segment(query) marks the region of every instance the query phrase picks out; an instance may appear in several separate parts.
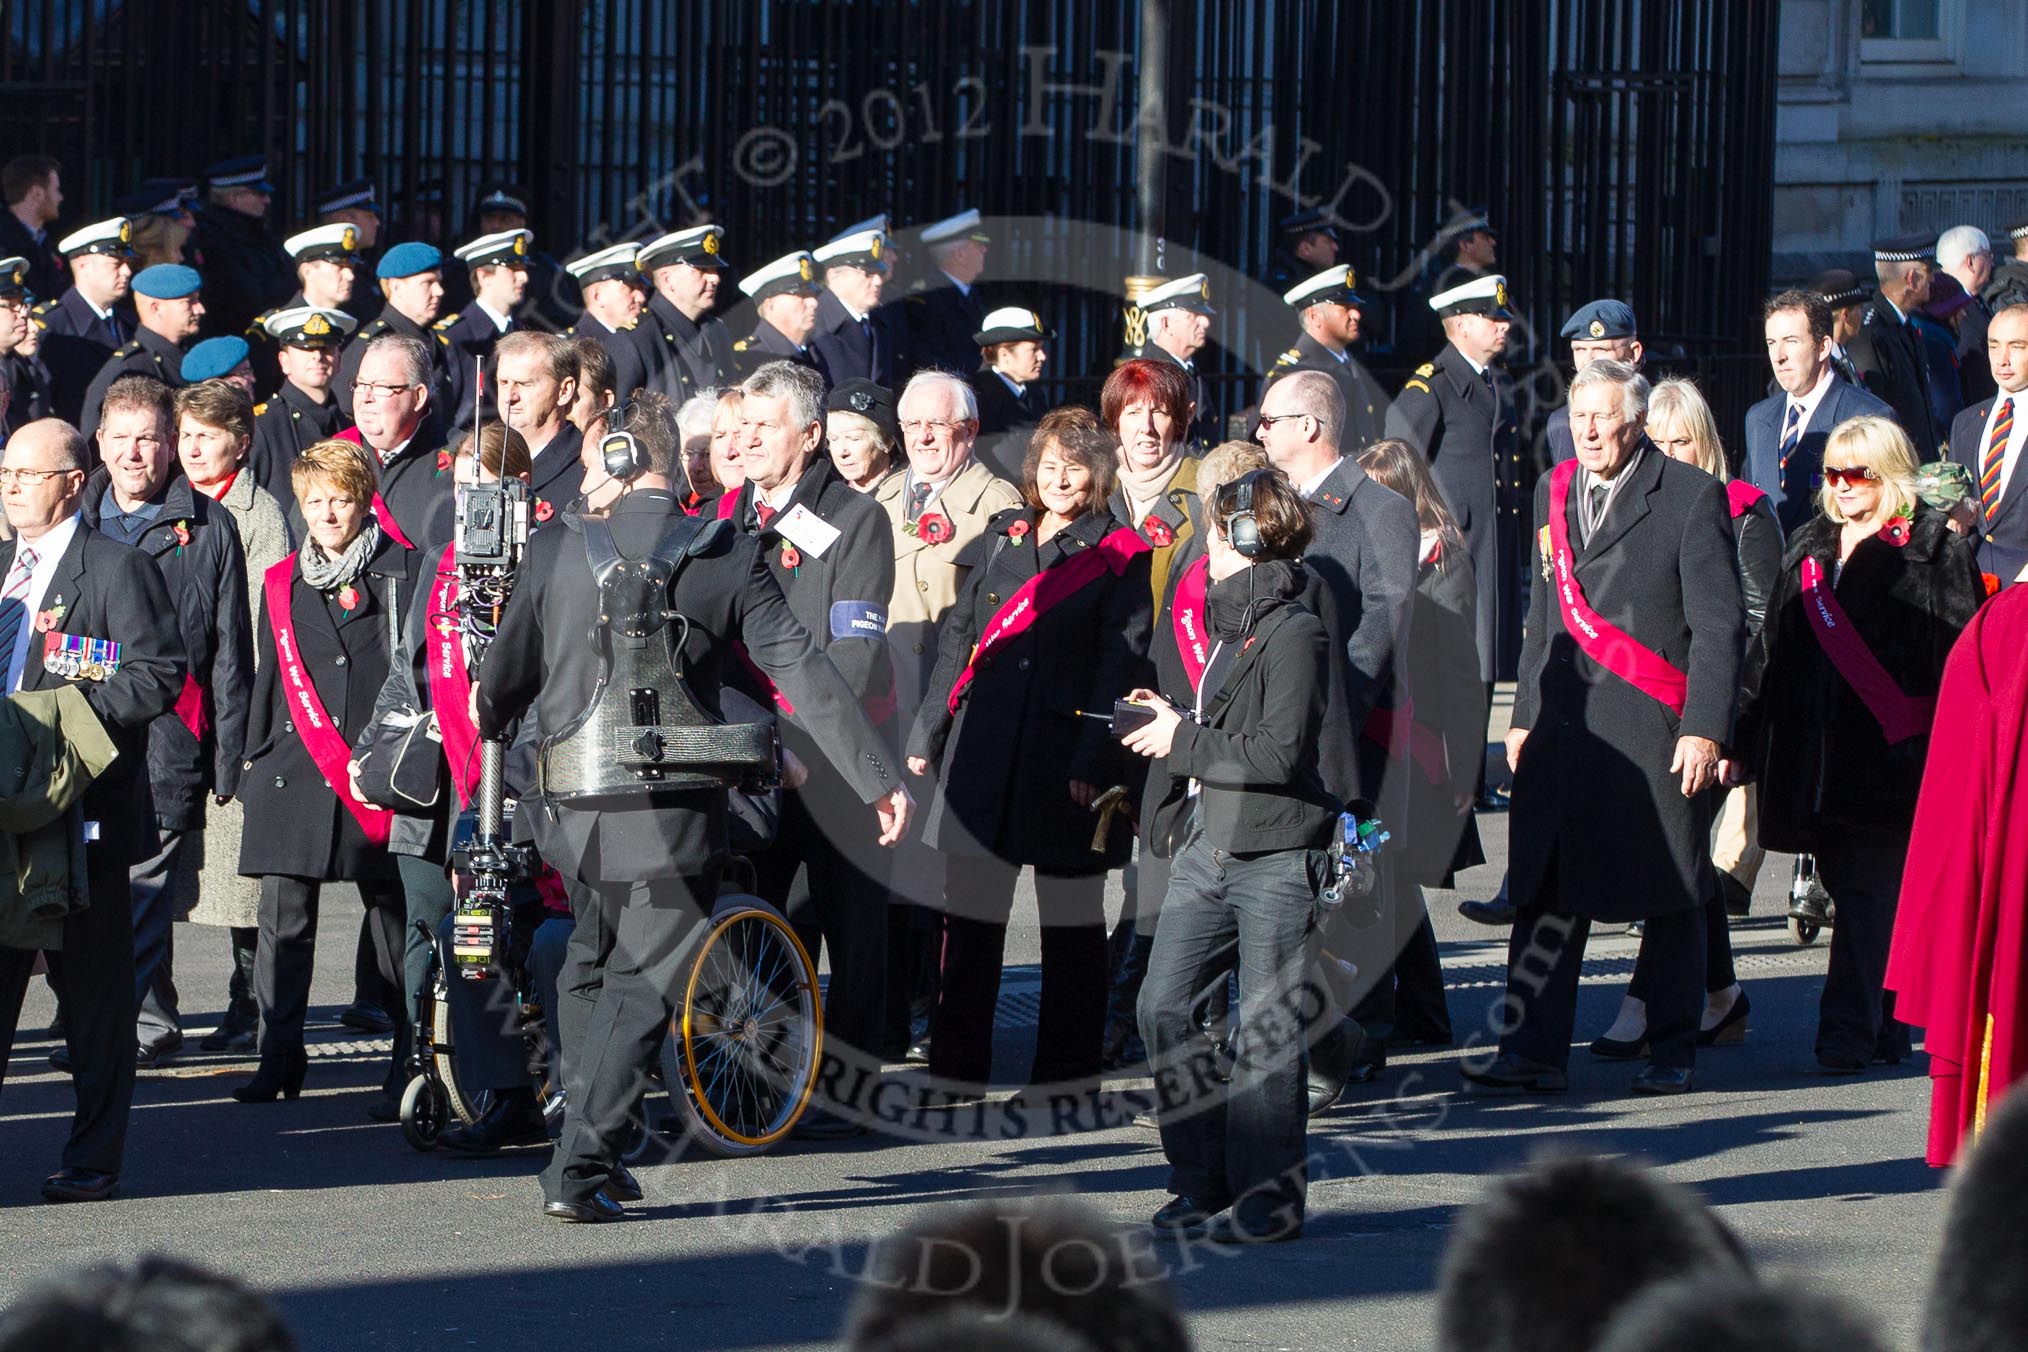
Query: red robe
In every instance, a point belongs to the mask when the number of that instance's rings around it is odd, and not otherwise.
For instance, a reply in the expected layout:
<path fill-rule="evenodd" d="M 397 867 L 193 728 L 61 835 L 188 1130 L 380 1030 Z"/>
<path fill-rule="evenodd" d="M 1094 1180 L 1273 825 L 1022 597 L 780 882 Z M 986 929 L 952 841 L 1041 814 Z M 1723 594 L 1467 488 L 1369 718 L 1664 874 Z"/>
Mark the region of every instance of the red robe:
<path fill-rule="evenodd" d="M 2024 1001 L 2024 974 L 2028 974 L 2028 586 L 2009 589 L 1983 607 L 1957 642 L 1946 664 L 1903 883 L 1885 986 L 1896 992 L 1895 1017 L 1924 1028 L 1933 1083 L 1927 1160 L 1932 1166 L 1950 1165 L 2008 1087 L 2028 1074 L 2028 1001 Z"/>

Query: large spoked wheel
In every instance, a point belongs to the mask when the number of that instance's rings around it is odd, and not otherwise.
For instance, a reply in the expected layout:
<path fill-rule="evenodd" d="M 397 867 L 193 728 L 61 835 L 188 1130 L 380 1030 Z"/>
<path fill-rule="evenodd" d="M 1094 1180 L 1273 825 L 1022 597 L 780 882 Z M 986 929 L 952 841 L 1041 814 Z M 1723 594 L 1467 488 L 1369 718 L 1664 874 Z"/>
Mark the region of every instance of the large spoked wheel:
<path fill-rule="evenodd" d="M 492 1103 L 495 1094 L 489 1089 L 473 1091 L 460 1085 L 457 1070 L 455 1040 L 451 1032 L 449 1004 L 440 985 L 432 1012 L 432 1061 L 448 1110 L 460 1122 L 466 1125 L 474 1123 Z"/>
<path fill-rule="evenodd" d="M 428 1075 L 416 1075 L 408 1082 L 401 1101 L 399 1115 L 405 1138 L 412 1147 L 421 1152 L 433 1151 L 443 1130 L 449 1123 L 449 1104 L 441 1084 Z"/>
<path fill-rule="evenodd" d="M 765 1153 L 790 1132 L 809 1103 L 822 1050 L 821 1005 L 815 965 L 793 930 L 776 912 L 753 898 L 722 903 L 703 936 L 664 1043 L 663 1064 L 668 1092 L 689 1137 L 707 1152 L 726 1158 Z"/>

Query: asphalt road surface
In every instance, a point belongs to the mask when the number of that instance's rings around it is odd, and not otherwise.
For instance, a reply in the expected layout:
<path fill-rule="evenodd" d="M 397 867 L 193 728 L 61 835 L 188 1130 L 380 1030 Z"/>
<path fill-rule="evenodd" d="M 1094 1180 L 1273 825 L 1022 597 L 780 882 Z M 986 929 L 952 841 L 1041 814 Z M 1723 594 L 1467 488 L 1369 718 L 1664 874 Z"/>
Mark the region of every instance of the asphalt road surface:
<path fill-rule="evenodd" d="M 307 1349 L 817 1348 L 833 1345 L 863 1271 L 869 1242 L 957 1202 L 1069 1191 L 1123 1226 L 1141 1224 L 1164 1200 L 1165 1167 L 1153 1132 L 1114 1123 L 1055 1133 L 1031 1116 L 1031 1134 L 1005 1142 L 899 1137 L 789 1146 L 758 1160 L 667 1159 L 640 1168 L 648 1199 L 625 1224 L 566 1227 L 541 1218 L 535 1175 L 547 1153 L 522 1151 L 479 1160 L 409 1150 L 397 1129 L 364 1117 L 387 1052 L 334 1024 L 349 995 L 357 905 L 324 908 L 306 1093 L 298 1102 L 243 1106 L 226 1097 L 251 1062 L 196 1053 L 140 1078 L 120 1196 L 105 1205 L 54 1207 L 39 1202 L 38 1181 L 54 1168 L 73 1100 L 67 1080 L 48 1069 L 50 997 L 36 981 L 0 1103 L 0 1298 L 81 1263 L 157 1250 L 182 1254 L 248 1280 L 277 1300 Z M 1179 1259 L 1171 1276 L 1200 1347 L 1415 1349 L 1432 1345 L 1434 1287 L 1448 1230 L 1486 1181 L 1547 1147 L 1639 1157 L 1701 1192 L 1781 1280 L 1815 1283 L 1850 1301 L 1897 1344 L 1910 1347 L 1942 1212 L 1941 1178 L 1922 1164 L 1927 1089 L 1921 1061 L 1847 1080 L 1815 1076 L 1810 1046 L 1827 942 L 1799 949 L 1780 920 L 1791 861 L 1772 858 L 1735 940 L 1754 1015 L 1747 1043 L 1702 1055 L 1696 1092 L 1678 1099 L 1636 1099 L 1625 1092 L 1633 1067 L 1573 1053 L 1571 1093 L 1551 1099 L 1474 1099 L 1458 1094 L 1457 1050 L 1395 1058 L 1387 1075 L 1311 1125 L 1313 1174 L 1305 1238 L 1267 1250 Z M 1499 990 L 1505 936 L 1458 919 L 1455 900 L 1492 894 L 1499 869 L 1472 871 L 1455 894 L 1431 893 L 1459 1036 L 1480 1041 Z M 1018 1085 L 1032 1037 L 1037 942 L 1030 904 L 1010 943 L 998 1078 Z M 178 926 L 178 973 L 192 1046 L 222 1005 L 226 964 L 224 932 Z M 1605 1028 L 1632 964 L 1634 941 L 1612 934 L 1593 939 L 1577 1025 L 1581 1043 Z M 1489 856 L 1505 858 L 1505 816 L 1482 819 Z"/>

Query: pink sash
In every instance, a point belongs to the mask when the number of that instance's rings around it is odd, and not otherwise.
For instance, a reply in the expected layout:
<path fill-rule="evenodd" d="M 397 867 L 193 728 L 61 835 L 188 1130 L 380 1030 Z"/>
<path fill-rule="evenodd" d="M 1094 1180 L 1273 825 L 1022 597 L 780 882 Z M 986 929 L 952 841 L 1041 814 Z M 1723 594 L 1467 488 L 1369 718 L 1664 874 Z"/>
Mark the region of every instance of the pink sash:
<path fill-rule="evenodd" d="M 1726 487 L 1730 516 L 1735 519 L 1746 513 L 1757 502 L 1766 497 L 1765 493 L 1749 482 L 1737 479 L 1726 482 Z"/>
<path fill-rule="evenodd" d="M 1172 621 L 1175 639 L 1191 690 L 1195 691 L 1201 681 L 1209 659 L 1207 620 L 1208 557 L 1200 557 L 1187 568 L 1178 582 L 1172 605 Z"/>
<path fill-rule="evenodd" d="M 1616 626 L 1605 620 L 1589 604 L 1575 578 L 1567 519 L 1569 487 L 1580 465 L 1574 460 L 1557 465 L 1552 474 L 1548 518 L 1556 589 L 1567 631 L 1581 650 L 1597 664 L 1665 705 L 1680 718 L 1686 705 L 1687 675 Z"/>
<path fill-rule="evenodd" d="M 376 491 L 372 501 L 372 510 L 384 533 L 405 549 L 412 549 L 416 547 L 402 531 L 381 495 Z"/>
<path fill-rule="evenodd" d="M 298 735 L 326 783 L 357 822 L 370 845 L 383 847 L 390 837 L 391 813 L 351 796 L 349 771 L 350 747 L 328 715 L 312 681 L 302 663 L 293 625 L 292 590 L 297 555 L 293 552 L 267 570 L 264 579 L 265 598 L 276 643 L 280 685 Z"/>
<path fill-rule="evenodd" d="M 461 808 L 469 805 L 480 778 L 479 735 L 469 716 L 472 685 L 459 629 L 455 622 L 458 589 L 454 543 L 446 546 L 438 567 L 438 578 L 426 617 L 427 671 L 431 707 L 435 714 Z"/>
<path fill-rule="evenodd" d="M 1822 567 L 1813 556 L 1803 557 L 1800 575 L 1807 616 L 1820 646 L 1834 668 L 1859 697 L 1879 723 L 1889 746 L 1929 733 L 1935 713 L 1935 697 L 1910 696 L 1901 689 L 1856 631 L 1826 581 Z"/>
<path fill-rule="evenodd" d="M 199 686 L 191 675 L 186 674 L 185 681 L 174 706 L 175 715 L 201 744 L 210 726 L 203 687 Z"/>
<path fill-rule="evenodd" d="M 1448 780 L 1447 753 L 1441 738 L 1434 729 L 1415 720 L 1413 699 L 1408 699 L 1398 708 L 1375 707 L 1371 711 L 1363 731 L 1366 738 L 1386 748 L 1391 759 L 1412 761 L 1431 785 L 1442 785 Z"/>
<path fill-rule="evenodd" d="M 716 513 L 718 520 L 730 520 L 735 516 L 741 494 L 739 490 L 730 490 L 720 496 L 717 502 Z"/>
<path fill-rule="evenodd" d="M 988 620 L 968 662 L 955 681 L 947 701 L 948 712 L 955 713 L 980 661 L 997 647 L 1031 628 L 1039 617 L 1107 572 L 1118 577 L 1136 555 L 1153 549 L 1142 534 L 1125 527 L 1115 527 L 1093 548 L 1085 549 L 1052 566 L 1046 567 L 1009 596 Z"/>

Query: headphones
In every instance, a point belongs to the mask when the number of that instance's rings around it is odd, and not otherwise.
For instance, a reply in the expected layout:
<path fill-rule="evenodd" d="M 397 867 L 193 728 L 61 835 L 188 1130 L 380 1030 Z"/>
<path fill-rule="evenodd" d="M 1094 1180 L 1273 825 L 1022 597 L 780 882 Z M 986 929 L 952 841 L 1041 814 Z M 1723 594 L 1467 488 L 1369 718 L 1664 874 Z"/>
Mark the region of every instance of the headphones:
<path fill-rule="evenodd" d="M 1264 467 L 1250 472 L 1235 481 L 1221 486 L 1218 493 L 1218 506 L 1225 516 L 1225 534 L 1233 549 L 1243 557 L 1252 561 L 1266 551 L 1253 510 L 1254 484 L 1272 476 L 1276 471 Z"/>
<path fill-rule="evenodd" d="M 612 479 L 631 483 L 649 469 L 648 455 L 635 436 L 623 430 L 626 415 L 634 408 L 631 400 L 627 405 L 615 410 L 608 418 L 609 432 L 600 440 L 599 449 L 603 471 Z"/>

